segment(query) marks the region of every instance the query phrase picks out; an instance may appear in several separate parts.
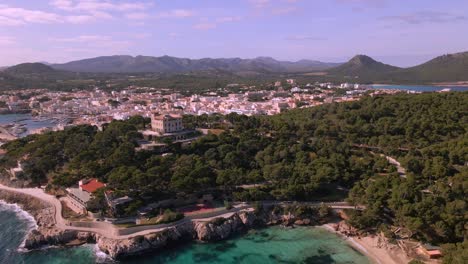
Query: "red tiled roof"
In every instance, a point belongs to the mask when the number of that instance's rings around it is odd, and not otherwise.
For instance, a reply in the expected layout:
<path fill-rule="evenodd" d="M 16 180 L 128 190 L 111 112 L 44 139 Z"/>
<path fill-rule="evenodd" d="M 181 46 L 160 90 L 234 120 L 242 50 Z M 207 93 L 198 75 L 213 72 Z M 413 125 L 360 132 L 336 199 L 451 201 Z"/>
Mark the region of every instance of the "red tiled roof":
<path fill-rule="evenodd" d="M 86 183 L 80 186 L 83 190 L 88 192 L 91 193 L 95 192 L 96 191 L 101 188 L 105 187 L 105 184 L 98 181 L 98 180 L 94 178 L 92 179 L 91 179 Z"/>

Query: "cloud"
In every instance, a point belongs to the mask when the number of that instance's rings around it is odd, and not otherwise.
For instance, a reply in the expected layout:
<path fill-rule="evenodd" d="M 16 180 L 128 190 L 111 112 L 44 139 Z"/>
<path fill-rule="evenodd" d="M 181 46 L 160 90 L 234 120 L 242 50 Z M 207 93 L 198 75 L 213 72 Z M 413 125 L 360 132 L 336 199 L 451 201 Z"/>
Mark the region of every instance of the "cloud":
<path fill-rule="evenodd" d="M 17 43 L 15 38 L 6 36 L 0 36 L 0 46 L 8 46 L 13 45 Z"/>
<path fill-rule="evenodd" d="M 69 0 L 53 0 L 55 1 L 51 1 L 50 4 L 51 5 L 59 9 L 71 9 L 73 6 L 73 1 Z"/>
<path fill-rule="evenodd" d="M 125 17 L 132 20 L 143 20 L 149 17 L 150 16 L 146 13 L 142 12 L 132 12 L 134 13 L 129 13 L 125 14 Z"/>
<path fill-rule="evenodd" d="M 63 15 L 51 12 L 14 7 L 9 6 L 0 4 L 0 26 L 17 26 L 29 24 L 34 23 L 42 24 L 65 23 L 80 24 L 85 23 L 99 19 L 108 19 L 113 17 L 110 14 L 102 11 L 96 11 L 92 13 L 67 15 Z M 60 5 L 67 7 L 66 0 L 59 0 L 61 1 Z"/>
<path fill-rule="evenodd" d="M 6 5 L 0 5 L 0 24 L 3 25 L 11 25 L 9 26 L 22 25 L 28 23 L 49 23 L 60 22 L 64 20 L 59 15 L 52 13 L 42 11 L 11 7 Z"/>
<path fill-rule="evenodd" d="M 205 30 L 214 29 L 218 27 L 221 24 L 234 22 L 242 20 L 242 17 L 238 16 L 226 16 L 224 17 L 219 17 L 215 19 L 211 19 L 214 22 L 210 22 L 210 19 L 207 18 L 201 18 L 199 23 L 195 24 L 192 28 L 199 30 Z"/>
<path fill-rule="evenodd" d="M 369 9 L 382 8 L 386 7 L 387 4 L 387 0 L 335 0 L 336 3 L 341 4 L 347 4 L 352 6 L 352 11 L 357 12 L 361 12 L 365 11 Z"/>
<path fill-rule="evenodd" d="M 183 18 L 190 17 L 194 16 L 194 12 L 190 11 L 191 10 L 180 9 L 177 9 L 173 10 L 159 13 L 157 16 L 157 17 L 162 18 Z"/>
<path fill-rule="evenodd" d="M 216 22 L 219 23 L 224 23 L 240 21 L 243 18 L 239 16 L 228 16 L 226 17 L 221 17 L 216 19 Z"/>
<path fill-rule="evenodd" d="M 24 25 L 25 23 L 25 22 L 19 19 L 9 17 L 1 16 L 0 17 L 0 26 L 15 26 Z"/>
<path fill-rule="evenodd" d="M 249 3 L 255 8 L 254 12 L 255 11 L 257 15 L 284 15 L 292 13 L 298 10 L 297 6 L 298 0 L 283 0 L 274 2 L 270 0 L 249 0 Z"/>
<path fill-rule="evenodd" d="M 249 0 L 249 3 L 253 5 L 254 7 L 258 8 L 262 8 L 270 4 L 270 0 Z"/>
<path fill-rule="evenodd" d="M 296 7 L 294 7 L 290 6 L 290 7 L 277 8 L 272 10 L 271 13 L 274 15 L 283 15 L 292 13 L 298 10 Z"/>
<path fill-rule="evenodd" d="M 69 22 L 73 24 L 81 24 L 89 22 L 95 20 L 96 18 L 95 16 L 85 15 L 77 15 L 75 16 L 67 16 L 66 19 Z"/>
<path fill-rule="evenodd" d="M 125 17 L 132 20 L 140 20 L 146 18 L 148 15 L 142 12 L 152 5 L 149 3 L 136 1 L 120 2 L 105 0 L 52 0 L 49 4 L 57 9 L 58 9 L 72 13 L 77 13 L 80 15 L 65 16 L 65 20 L 72 23 L 83 23 L 101 19 L 109 19 L 113 18 L 112 12 L 123 12 Z"/>
<path fill-rule="evenodd" d="M 128 11 L 143 10 L 147 9 L 150 4 L 142 2 L 135 1 L 125 2 L 121 2 L 117 3 L 107 0 L 55 0 L 50 2 L 50 5 L 58 9 L 77 12 L 78 11 L 83 11 L 91 13 L 95 12 L 104 11 Z"/>
<path fill-rule="evenodd" d="M 199 30 L 206 30 L 213 29 L 217 27 L 217 24 L 215 23 L 211 23 L 207 22 L 205 23 L 199 23 L 194 25 L 193 28 Z"/>
<path fill-rule="evenodd" d="M 468 17 L 464 15 L 455 14 L 443 12 L 433 11 L 424 11 L 408 14 L 381 17 L 380 19 L 386 21 L 392 21 L 404 23 L 409 24 L 414 24 L 435 23 L 447 23 L 463 21 L 468 19 Z"/>
<path fill-rule="evenodd" d="M 292 35 L 294 36 L 289 36 L 285 38 L 286 40 L 299 41 L 317 40 L 325 40 L 325 38 L 319 37 L 308 35 Z"/>
<path fill-rule="evenodd" d="M 112 38 L 108 36 L 94 35 L 81 35 L 79 36 L 67 38 L 50 38 L 49 40 L 56 42 L 79 43 L 90 42 L 99 42 L 110 41 Z"/>
<path fill-rule="evenodd" d="M 363 5 L 375 7 L 381 7 L 385 5 L 386 1 L 387 0 L 335 0 L 336 2 L 341 3 L 348 4 Z"/>

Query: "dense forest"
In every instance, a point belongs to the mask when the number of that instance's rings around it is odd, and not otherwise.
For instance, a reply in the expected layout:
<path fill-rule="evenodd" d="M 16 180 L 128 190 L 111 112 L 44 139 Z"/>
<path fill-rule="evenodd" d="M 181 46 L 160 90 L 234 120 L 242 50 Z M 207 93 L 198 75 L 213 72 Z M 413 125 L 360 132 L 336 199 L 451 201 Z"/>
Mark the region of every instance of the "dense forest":
<path fill-rule="evenodd" d="M 137 131 L 149 126 L 149 120 L 137 116 L 125 121 L 113 121 L 101 131 L 91 126 L 78 126 L 40 135 L 32 135 L 3 145 L 7 153 L 1 160 L 2 167 L 14 167 L 17 160 L 22 160 L 25 170 L 25 179 L 34 184 L 49 183 L 56 188 L 72 185 L 85 176 L 99 178 L 120 193 L 155 200 L 187 193 L 195 193 L 208 190 L 220 190 L 231 195 L 233 200 L 341 200 L 346 198 L 352 203 L 365 205 L 367 210 L 352 213 L 350 223 L 362 229 L 391 225 L 401 226 L 414 238 L 437 244 L 448 243 L 446 249 L 462 251 L 467 250 L 463 241 L 467 238 L 466 222 L 467 216 L 468 162 L 468 93 L 432 93 L 416 95 L 401 94 L 390 96 L 365 97 L 355 102 L 328 104 L 313 108 L 292 110 L 279 115 L 250 117 L 233 114 L 225 116 L 185 116 L 186 127 L 221 128 L 224 132 L 201 137 L 189 145 L 172 144 L 167 151 L 173 155 L 164 155 L 151 151 L 135 151 L 141 134 Z M 396 158 L 406 170 L 406 175 L 400 175 L 394 166 L 388 163 L 385 155 Z M 241 189 L 240 184 L 258 184 L 257 188 Z"/>

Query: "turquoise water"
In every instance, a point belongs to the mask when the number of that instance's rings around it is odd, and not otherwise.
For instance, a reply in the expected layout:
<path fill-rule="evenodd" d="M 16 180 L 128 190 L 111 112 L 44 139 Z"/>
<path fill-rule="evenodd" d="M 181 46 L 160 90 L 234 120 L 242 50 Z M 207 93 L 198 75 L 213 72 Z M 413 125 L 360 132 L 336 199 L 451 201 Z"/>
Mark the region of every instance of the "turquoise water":
<path fill-rule="evenodd" d="M 264 229 L 251 231 L 245 235 L 236 237 L 222 242 L 201 244 L 197 243 L 187 243 L 177 247 L 164 250 L 156 254 L 140 257 L 136 257 L 117 262 L 122 264 L 143 263 L 172 263 L 176 264 L 205 263 L 253 263 L 257 264 L 268 263 L 303 263 L 326 264 L 331 263 L 362 264 L 369 263 L 368 259 L 334 234 L 320 228 L 304 227 L 292 229 L 284 229 L 280 227 L 273 227 Z M 7 205 L 0 202 L 0 263 L 49 264 L 64 264 L 117 263 L 107 258 L 104 254 L 97 251 L 95 245 L 88 245 L 72 248 L 52 248 L 28 252 L 17 251 L 28 230 L 33 227 L 34 223 L 30 217 L 16 206 Z"/>
<path fill-rule="evenodd" d="M 416 85 L 371 85 L 371 88 L 376 89 L 387 89 L 406 90 L 413 91 L 426 92 L 430 92 L 439 91 L 448 88 L 452 90 L 450 91 L 468 91 L 468 86 L 436 86 Z"/>
<path fill-rule="evenodd" d="M 194 263 L 220 263 L 218 264 L 251 263 L 259 264 L 268 263 L 312 263 L 317 264 L 340 263 L 357 263 L 361 264 L 370 263 L 368 259 L 360 253 L 352 248 L 344 241 L 335 235 L 321 228 L 304 227 L 300 227 L 292 229 L 286 229 L 277 226 L 264 229 L 252 231 L 245 235 L 228 240 L 216 243 L 209 243 L 205 244 L 193 243 L 174 249 L 169 250 L 162 254 L 143 258 L 139 258 L 138 263 L 183 263 L 187 264 Z M 122 263 L 136 263 L 130 260 Z"/>

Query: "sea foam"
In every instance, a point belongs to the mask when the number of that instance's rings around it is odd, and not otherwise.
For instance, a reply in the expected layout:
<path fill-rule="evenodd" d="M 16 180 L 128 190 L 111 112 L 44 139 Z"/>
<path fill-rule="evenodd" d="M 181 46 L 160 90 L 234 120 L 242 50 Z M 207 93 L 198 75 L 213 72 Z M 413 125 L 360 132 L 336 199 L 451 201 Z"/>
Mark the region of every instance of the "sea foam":
<path fill-rule="evenodd" d="M 27 224 L 27 230 L 26 235 L 27 235 L 30 231 L 38 228 L 36 221 L 33 216 L 26 211 L 21 208 L 18 204 L 14 203 L 13 204 L 0 200 L 0 213 L 4 211 L 13 211 L 21 221 L 25 221 Z M 25 235 L 23 240 L 18 249 L 18 251 L 26 251 L 25 247 L 24 249 L 26 237 Z"/>

